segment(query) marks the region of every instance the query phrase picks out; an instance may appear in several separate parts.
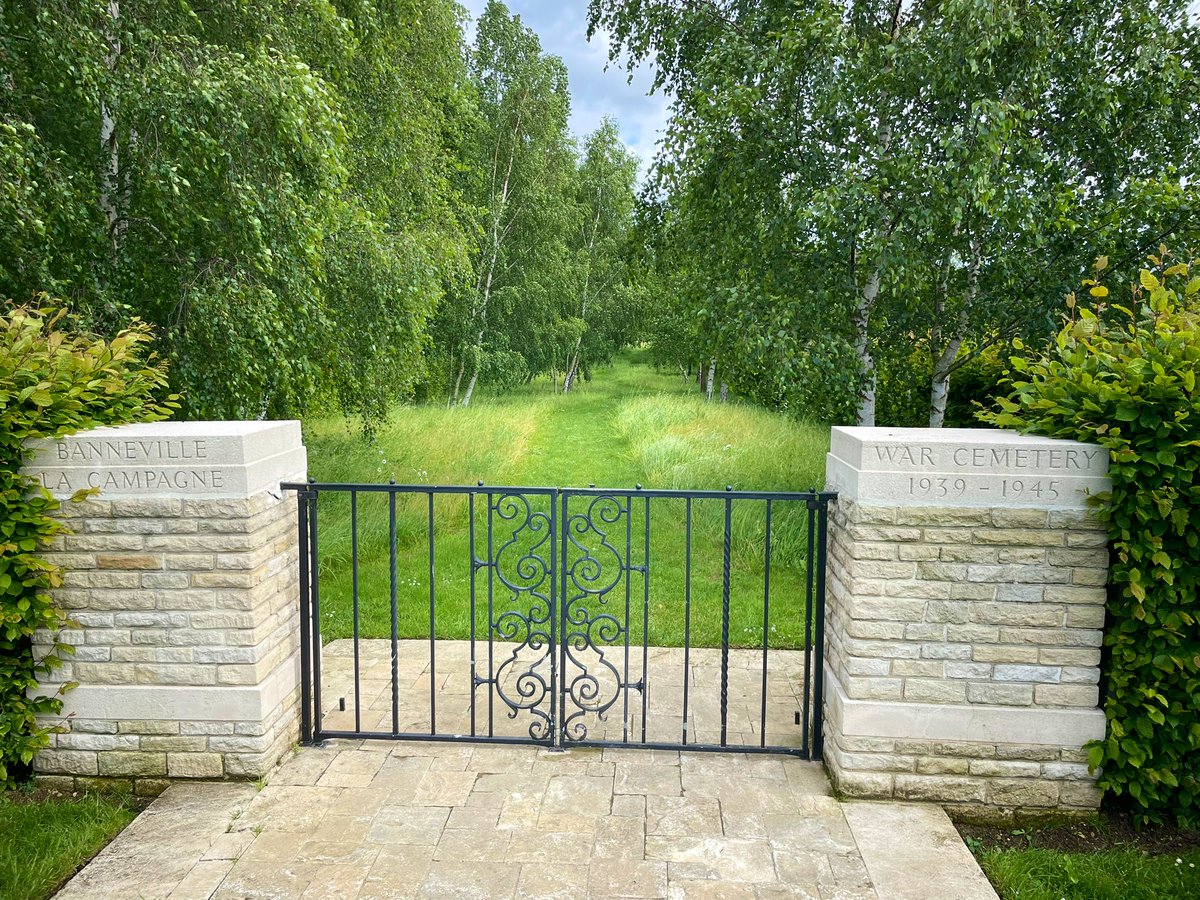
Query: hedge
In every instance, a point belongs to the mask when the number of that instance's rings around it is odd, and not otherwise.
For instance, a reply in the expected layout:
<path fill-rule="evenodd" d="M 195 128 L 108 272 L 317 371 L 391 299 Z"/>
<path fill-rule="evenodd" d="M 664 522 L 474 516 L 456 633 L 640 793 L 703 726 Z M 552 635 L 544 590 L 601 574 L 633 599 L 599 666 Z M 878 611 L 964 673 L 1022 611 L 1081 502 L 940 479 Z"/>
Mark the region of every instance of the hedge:
<path fill-rule="evenodd" d="M 39 681 L 59 667 L 72 648 L 62 640 L 62 629 L 76 626 L 50 592 L 62 584 L 62 571 L 40 555 L 65 527 L 53 514 L 62 506 L 39 483 L 21 472 L 28 455 L 24 443 L 31 438 L 56 438 L 90 427 L 165 419 L 177 408 L 175 395 L 162 397 L 167 383 L 165 364 L 149 351 L 150 327 L 137 321 L 109 342 L 76 328 L 63 311 L 49 308 L 12 307 L 0 316 L 0 788 L 10 788 L 27 773 L 37 751 L 48 744 L 48 735 L 58 728 L 37 721 L 61 713 L 63 692 L 70 682 L 51 697 L 38 693 Z M 32 639 L 39 630 L 53 636 L 47 653 L 35 659 Z M 77 492 L 71 499 L 79 501 L 95 491 Z"/>
<path fill-rule="evenodd" d="M 1085 281 L 1094 309 L 1084 308 L 1074 295 L 1068 297 L 1069 317 L 1053 344 L 1041 353 L 1024 352 L 1010 360 L 1010 396 L 979 417 L 995 426 L 1100 444 L 1110 450 L 1111 494 L 1097 498 L 1108 525 L 1112 555 L 1104 660 L 1106 737 L 1089 745 L 1089 761 L 1107 798 L 1129 806 L 1139 822 L 1198 823 L 1200 808 L 1200 633 L 1197 623 L 1200 589 L 1200 312 L 1200 279 L 1195 262 L 1173 262 L 1163 246 L 1132 287 L 1129 305 L 1109 305 L 1109 290 L 1101 281 L 1108 260 L 1097 260 L 1096 277 Z"/>

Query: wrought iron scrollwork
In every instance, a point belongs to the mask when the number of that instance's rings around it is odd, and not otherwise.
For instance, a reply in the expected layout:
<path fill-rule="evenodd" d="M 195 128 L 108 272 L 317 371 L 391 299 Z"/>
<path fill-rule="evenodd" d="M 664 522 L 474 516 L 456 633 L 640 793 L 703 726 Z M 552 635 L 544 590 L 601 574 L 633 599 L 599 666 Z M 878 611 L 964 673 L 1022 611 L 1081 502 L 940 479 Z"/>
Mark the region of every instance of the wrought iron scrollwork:
<path fill-rule="evenodd" d="M 544 742 L 552 737 L 553 719 L 546 707 L 552 688 L 552 659 L 554 651 L 550 631 L 553 613 L 552 590 L 554 574 L 546 552 L 554 539 L 552 513 L 533 509 L 526 494 L 506 494 L 496 497 L 493 506 L 494 515 L 512 526 L 511 536 L 495 551 L 492 563 L 497 581 L 508 591 L 507 608 L 495 610 L 490 626 L 496 639 L 517 645 L 496 669 L 493 677 L 496 694 L 509 709 L 508 718 L 514 719 L 522 712 L 528 712 L 532 717 L 528 730 L 531 739 Z M 504 684 L 511 678 L 513 693 Z"/>
<path fill-rule="evenodd" d="M 602 494 L 591 500 L 585 510 L 568 516 L 565 531 L 564 562 L 566 573 L 563 602 L 563 685 L 564 705 L 561 735 L 564 742 L 587 740 L 588 735 L 587 716 L 594 715 L 602 723 L 625 687 L 620 671 L 606 655 L 604 648 L 617 644 L 627 633 L 627 622 L 607 608 L 613 591 L 627 574 L 627 564 L 620 551 L 608 539 L 609 532 L 629 517 L 629 500 Z"/>

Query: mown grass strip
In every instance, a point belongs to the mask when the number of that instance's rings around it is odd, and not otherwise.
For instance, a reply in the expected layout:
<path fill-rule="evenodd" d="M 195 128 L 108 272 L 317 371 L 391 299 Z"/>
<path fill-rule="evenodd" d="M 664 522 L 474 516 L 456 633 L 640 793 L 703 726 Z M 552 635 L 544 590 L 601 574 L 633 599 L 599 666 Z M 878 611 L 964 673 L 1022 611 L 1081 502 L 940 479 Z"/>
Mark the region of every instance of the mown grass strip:
<path fill-rule="evenodd" d="M 82 865 L 99 851 L 137 815 L 137 811 L 127 799 L 92 793 L 78 798 L 53 797 L 26 799 L 18 795 L 0 795 L 0 900 L 40 900 L 49 896 Z"/>
<path fill-rule="evenodd" d="M 992 850 L 979 853 L 977 859 L 1003 900 L 1188 900 L 1200 896 L 1200 850 L 1175 855 L 1148 855 L 1134 848 L 1085 853 L 1068 853 L 1039 849 L 1023 850 Z"/>
<path fill-rule="evenodd" d="M 627 354 L 569 396 L 553 395 L 540 383 L 500 397 L 482 397 L 468 410 L 426 406 L 400 408 L 372 447 L 340 419 L 306 425 L 311 473 L 320 481 L 434 484 L 631 487 L 639 483 L 648 488 L 803 490 L 822 484 L 828 428 L 807 426 L 749 405 L 709 403 L 680 378 L 656 372 Z M 676 647 L 684 641 L 685 551 L 684 500 L 656 500 L 652 505 L 649 643 Z M 802 503 L 777 503 L 772 514 L 772 647 L 802 647 L 808 512 Z M 435 497 L 437 637 L 466 639 L 470 631 L 468 604 L 471 555 L 466 497 Z M 731 639 L 735 647 L 762 645 L 765 502 L 747 501 L 733 504 Z M 328 640 L 352 635 L 350 496 L 322 495 L 319 521 L 323 637 Z M 697 646 L 715 646 L 719 641 L 724 502 L 698 499 L 693 505 L 692 586 L 692 641 Z M 427 497 L 421 493 L 397 499 L 399 628 L 402 637 L 428 636 Z M 358 497 L 361 636 L 383 637 L 390 633 L 386 496 Z M 497 518 L 496 546 L 515 560 L 537 547 L 536 555 L 549 561 L 546 530 L 520 529 L 526 510 L 513 519 Z M 476 555 L 486 559 L 486 500 L 476 502 Z M 630 529 L 640 540 L 645 524 L 644 505 L 633 503 Z M 547 498 L 531 498 L 531 512 L 550 515 Z M 630 640 L 642 640 L 641 617 L 634 617 Z M 632 592 L 642 592 L 641 574 L 632 574 Z M 575 498 L 570 513 L 584 512 L 585 500 Z M 616 523 L 623 548 L 624 521 Z"/>

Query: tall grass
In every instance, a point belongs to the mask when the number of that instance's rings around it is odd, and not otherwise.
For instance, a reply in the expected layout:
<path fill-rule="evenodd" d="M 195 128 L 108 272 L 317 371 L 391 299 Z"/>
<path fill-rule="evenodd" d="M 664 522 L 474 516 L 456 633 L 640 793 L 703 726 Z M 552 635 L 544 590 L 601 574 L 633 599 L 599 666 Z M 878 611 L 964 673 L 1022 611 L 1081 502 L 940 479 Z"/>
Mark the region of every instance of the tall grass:
<path fill-rule="evenodd" d="M 824 458 L 829 446 L 829 428 L 807 427 L 748 405 L 712 404 L 697 394 L 677 396 L 657 395 L 621 401 L 617 418 L 618 430 L 636 458 L 642 481 L 650 486 L 674 489 L 715 489 L 797 491 L 823 486 Z M 794 503 L 778 505 L 773 512 L 772 553 L 777 562 L 802 564 L 807 548 L 807 512 Z M 766 517 L 760 504 L 737 503 L 733 510 L 732 531 L 740 565 L 757 572 L 764 557 Z M 710 515 L 700 518 L 701 534 L 711 540 L 723 540 L 723 519 Z M 672 504 L 682 522 L 682 503 Z"/>
<path fill-rule="evenodd" d="M 320 481 L 426 484 L 633 487 L 687 489 L 803 490 L 821 483 L 829 429 L 805 426 L 748 405 L 708 403 L 679 379 L 658 373 L 626 356 L 564 398 L 538 383 L 504 397 L 482 397 L 468 410 L 429 406 L 400 408 L 372 446 L 339 419 L 306 426 L 311 472 Z M 487 497 L 475 498 L 475 547 L 470 547 L 470 505 L 466 496 L 435 496 L 418 493 L 396 497 L 397 631 L 402 638 L 429 635 L 429 528 L 432 521 L 436 632 L 438 637 L 463 638 L 470 634 L 471 558 L 488 559 Z M 724 501 L 698 500 L 692 503 L 691 584 L 684 584 L 688 557 L 684 500 L 655 500 L 651 507 L 650 587 L 636 571 L 615 586 L 614 597 L 630 592 L 635 612 L 648 600 L 650 642 L 678 646 L 685 638 L 685 597 L 691 591 L 691 643 L 712 646 L 720 641 L 723 580 Z M 809 513 L 802 503 L 774 503 L 771 540 L 771 646 L 803 645 Z M 734 502 L 731 533 L 731 642 L 755 647 L 762 643 L 765 560 L 765 504 L 761 501 Z M 389 498 L 380 494 L 359 494 L 356 507 L 361 637 L 387 637 L 391 632 Z M 350 496 L 324 494 L 318 507 L 323 634 L 328 640 L 353 633 Z M 645 505 L 635 499 L 627 518 L 604 528 L 622 556 L 628 537 L 632 564 L 644 563 Z M 524 514 L 510 521 L 493 512 L 493 552 L 517 534 L 508 552 L 515 560 L 545 534 L 519 529 Z M 486 635 L 487 569 L 476 573 L 476 634 Z M 501 585 L 497 603 L 528 607 L 529 595 L 513 597 Z M 637 614 L 630 623 L 631 639 L 640 640 L 644 623 Z M 549 513 L 547 498 L 531 498 L 533 512 Z M 600 534 L 593 529 L 582 540 L 599 548 Z M 583 512 L 584 499 L 574 499 L 571 514 Z M 542 544 L 539 555 L 549 561 L 549 544 Z"/>

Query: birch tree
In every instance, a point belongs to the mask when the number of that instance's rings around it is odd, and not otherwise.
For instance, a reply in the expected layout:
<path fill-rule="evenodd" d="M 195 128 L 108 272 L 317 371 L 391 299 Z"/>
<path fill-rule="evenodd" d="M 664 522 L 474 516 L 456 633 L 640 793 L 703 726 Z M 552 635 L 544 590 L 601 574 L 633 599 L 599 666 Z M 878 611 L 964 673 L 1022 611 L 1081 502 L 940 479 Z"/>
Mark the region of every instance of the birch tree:
<path fill-rule="evenodd" d="M 155 325 L 171 358 L 172 387 L 185 393 L 187 415 L 216 418 L 298 414 L 332 404 L 373 419 L 408 392 L 422 371 L 427 317 L 466 256 L 456 184 L 466 103 L 461 10 L 450 0 L 390 0 L 376 4 L 319 0 L 208 0 L 40 0 L 36 3 L 0 3 L 0 213 L 0 296 L 24 303 L 45 289 L 64 297 L 93 329 L 112 335 L 136 316 Z"/>
<path fill-rule="evenodd" d="M 1078 3 L 1067 0 L 592 0 L 590 23 L 611 33 L 614 58 L 654 64 L 658 87 L 675 97 L 667 136 L 656 169 L 671 206 L 683 300 L 699 318 L 701 340 L 720 351 L 723 366 L 770 403 L 813 413 L 802 381 L 828 378 L 829 363 L 854 356 L 841 388 L 854 397 L 858 423 L 874 424 L 880 357 L 893 374 L 920 350 L 927 406 L 899 413 L 941 424 L 953 372 L 981 350 L 1015 334 L 1047 334 L 1070 275 L 1082 277 L 1097 254 L 1112 246 L 1168 241 L 1188 225 L 1197 185 L 1199 43 L 1184 0 Z M 823 416 L 843 408 L 834 389 L 819 393 Z"/>
<path fill-rule="evenodd" d="M 627 341 L 629 333 L 629 315 L 633 291 L 628 266 L 630 231 L 633 223 L 634 189 L 637 173 L 637 160 L 622 144 L 615 119 L 606 118 L 600 128 L 587 137 L 576 183 L 577 230 L 574 250 L 577 290 L 566 316 L 576 319 L 576 337 L 566 357 L 562 393 L 568 393 L 589 362 L 608 358 Z"/>
<path fill-rule="evenodd" d="M 558 58 L 542 54 L 539 38 L 498 0 L 491 0 L 478 20 L 476 42 L 470 56 L 470 76 L 477 94 L 478 124 L 469 152 L 473 173 L 468 193 L 475 210 L 476 247 L 473 256 L 474 282 L 459 304 L 447 310 L 459 345 L 449 400 L 468 406 L 490 355 L 521 352 L 509 346 L 507 327 L 513 316 L 503 314 L 502 303 L 519 319 L 534 306 L 545 306 L 546 276 L 561 259 L 561 218 L 573 160 L 568 128 L 569 100 L 566 69 Z"/>

